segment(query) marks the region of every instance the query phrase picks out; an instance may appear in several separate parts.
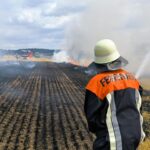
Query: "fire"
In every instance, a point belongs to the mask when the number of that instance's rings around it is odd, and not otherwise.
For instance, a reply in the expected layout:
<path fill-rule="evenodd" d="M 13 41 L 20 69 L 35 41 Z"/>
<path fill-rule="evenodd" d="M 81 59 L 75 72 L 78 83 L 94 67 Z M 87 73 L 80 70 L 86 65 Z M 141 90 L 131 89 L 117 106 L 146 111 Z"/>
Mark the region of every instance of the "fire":
<path fill-rule="evenodd" d="M 82 66 L 87 67 L 88 66 L 90 62 L 88 60 L 84 60 L 80 61 L 82 60 L 78 61 L 72 58 L 69 58 L 68 62 L 70 63 L 78 66 Z"/>
<path fill-rule="evenodd" d="M 80 66 L 80 63 L 74 59 L 73 58 L 69 58 L 68 62 L 72 64 Z"/>

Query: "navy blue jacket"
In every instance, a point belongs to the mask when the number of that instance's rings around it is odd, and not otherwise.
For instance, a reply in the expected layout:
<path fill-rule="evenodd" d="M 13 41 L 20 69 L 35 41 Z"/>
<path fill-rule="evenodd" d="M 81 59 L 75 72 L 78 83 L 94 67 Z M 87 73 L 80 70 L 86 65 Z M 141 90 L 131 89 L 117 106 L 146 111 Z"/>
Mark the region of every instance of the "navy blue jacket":
<path fill-rule="evenodd" d="M 85 101 L 84 108 L 88 124 L 89 129 L 92 133 L 96 134 L 97 138 L 94 143 L 93 149 L 102 150 L 136 150 L 140 142 L 144 137 L 145 135 L 142 128 L 143 119 L 141 115 L 141 99 L 142 89 L 138 82 L 132 74 L 124 70 L 120 69 L 121 70 L 104 72 L 96 75 L 90 80 L 86 87 Z"/>

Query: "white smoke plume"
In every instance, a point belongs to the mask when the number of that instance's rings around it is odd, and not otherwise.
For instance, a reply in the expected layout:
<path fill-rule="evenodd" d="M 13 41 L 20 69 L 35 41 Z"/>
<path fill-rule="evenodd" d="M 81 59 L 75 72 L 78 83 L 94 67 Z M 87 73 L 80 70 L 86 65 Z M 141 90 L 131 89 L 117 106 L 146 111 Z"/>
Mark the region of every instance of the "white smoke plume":
<path fill-rule="evenodd" d="M 147 18 L 150 18 L 150 1 L 146 0 L 128 0 L 124 1 L 116 0 L 111 1 L 109 0 L 100 0 L 102 1 L 94 0 L 88 0 L 87 3 L 87 8 L 83 13 L 78 16 L 74 17 L 74 20 L 70 24 L 70 28 L 67 27 L 67 31 L 66 35 L 67 41 L 67 47 L 69 54 L 77 60 L 89 60 L 89 62 L 93 60 L 93 50 L 95 43 L 99 40 L 106 38 L 112 39 L 116 44 L 120 53 L 129 60 L 128 69 L 135 73 L 139 68 L 145 56 L 150 50 L 150 20 Z M 147 70 L 148 74 L 150 71 Z"/>
<path fill-rule="evenodd" d="M 52 61 L 55 62 L 59 63 L 62 62 L 69 62 L 70 58 L 67 52 L 63 50 L 62 51 L 54 53 L 53 58 L 52 56 Z"/>

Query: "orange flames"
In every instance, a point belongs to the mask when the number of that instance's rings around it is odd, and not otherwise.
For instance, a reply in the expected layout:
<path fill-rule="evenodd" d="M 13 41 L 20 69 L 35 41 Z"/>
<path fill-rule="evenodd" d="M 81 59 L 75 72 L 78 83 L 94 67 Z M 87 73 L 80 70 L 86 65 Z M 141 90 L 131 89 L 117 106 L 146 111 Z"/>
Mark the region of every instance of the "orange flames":
<path fill-rule="evenodd" d="M 87 67 L 89 65 L 89 61 L 87 61 L 87 60 L 81 63 L 81 62 L 76 60 L 72 58 L 69 58 L 69 63 L 79 66 L 82 66 Z"/>

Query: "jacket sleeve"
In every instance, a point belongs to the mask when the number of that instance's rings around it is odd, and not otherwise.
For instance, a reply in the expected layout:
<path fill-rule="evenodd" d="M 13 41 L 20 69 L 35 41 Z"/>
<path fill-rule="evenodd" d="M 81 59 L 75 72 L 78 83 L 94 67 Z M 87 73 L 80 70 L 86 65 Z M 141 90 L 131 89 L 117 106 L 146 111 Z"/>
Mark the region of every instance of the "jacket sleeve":
<path fill-rule="evenodd" d="M 141 97 L 143 96 L 143 88 L 140 84 L 139 88 L 139 92 Z M 143 110 L 142 103 L 140 109 L 141 115 L 143 112 Z"/>
<path fill-rule="evenodd" d="M 100 109 L 101 108 L 103 104 L 95 94 L 88 90 L 86 90 L 85 95 L 84 111 L 85 113 L 88 124 L 89 130 L 90 131 L 94 133 L 97 131 L 98 131 L 99 121 L 98 122 L 99 117 L 99 113 Z"/>
<path fill-rule="evenodd" d="M 139 88 L 139 92 L 142 97 L 143 94 L 143 88 L 140 84 Z"/>

